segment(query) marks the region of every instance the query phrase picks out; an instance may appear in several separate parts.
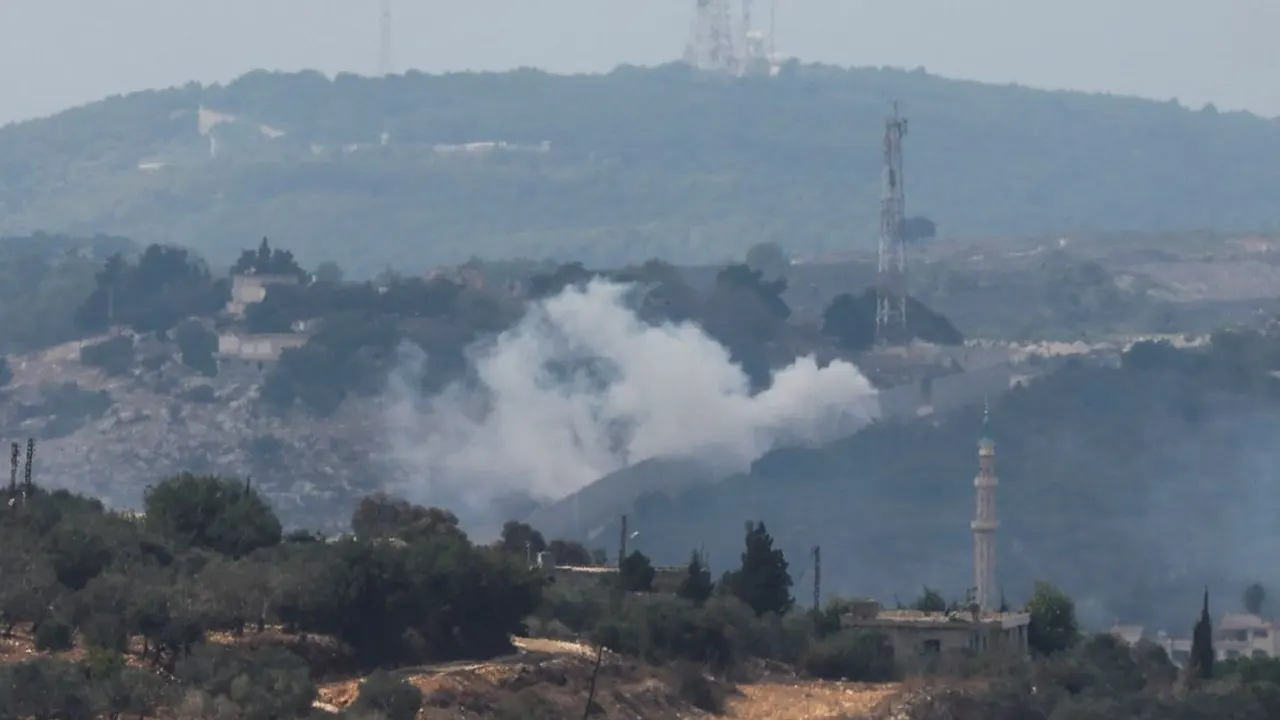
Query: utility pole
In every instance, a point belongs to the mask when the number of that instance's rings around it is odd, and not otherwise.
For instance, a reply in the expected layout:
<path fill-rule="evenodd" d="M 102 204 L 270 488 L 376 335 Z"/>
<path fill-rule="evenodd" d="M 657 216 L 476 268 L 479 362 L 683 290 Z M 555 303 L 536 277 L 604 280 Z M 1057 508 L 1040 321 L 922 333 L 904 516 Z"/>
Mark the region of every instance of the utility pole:
<path fill-rule="evenodd" d="M 815 545 L 812 550 L 814 569 L 813 594 L 813 610 L 815 614 L 819 611 L 820 605 L 821 569 L 821 560 L 820 545 Z"/>
<path fill-rule="evenodd" d="M 35 444 L 35 438 L 29 438 L 27 442 L 26 453 L 26 461 L 24 475 L 24 488 L 22 492 L 22 501 L 24 508 L 27 500 L 33 493 L 32 478 Z"/>
<path fill-rule="evenodd" d="M 17 478 L 17 473 L 19 461 L 20 448 L 18 443 L 11 443 L 11 472 L 8 504 L 11 510 L 16 510 L 18 501 Z"/>
<path fill-rule="evenodd" d="M 626 550 L 628 534 L 628 520 L 627 515 L 623 514 L 620 519 L 620 529 L 619 546 L 618 565 L 620 571 L 626 555 Z"/>
<path fill-rule="evenodd" d="M 392 38 L 391 0 L 381 0 L 379 60 L 378 74 L 384 77 L 394 73 Z"/>
<path fill-rule="evenodd" d="M 907 120 L 899 116 L 897 103 L 894 102 L 892 115 L 886 119 L 883 142 L 882 192 L 878 241 L 877 303 L 876 318 L 876 342 L 882 344 L 905 341 L 909 338 L 907 331 L 906 296 L 905 204 L 902 147 L 902 139 L 907 133 Z"/>

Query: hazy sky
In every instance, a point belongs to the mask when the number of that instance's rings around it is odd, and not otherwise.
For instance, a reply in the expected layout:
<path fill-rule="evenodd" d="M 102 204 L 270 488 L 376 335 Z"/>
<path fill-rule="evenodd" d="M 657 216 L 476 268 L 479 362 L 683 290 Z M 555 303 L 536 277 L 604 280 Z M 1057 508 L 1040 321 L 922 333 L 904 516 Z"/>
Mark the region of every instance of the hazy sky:
<path fill-rule="evenodd" d="M 1280 115 L 1280 40 L 1280 0 L 778 0 L 778 50 L 805 60 L 858 65 L 922 66 L 939 75 L 1046 87 L 1109 91 L 1165 99 L 1175 97 L 1195 107 L 1211 101 L 1221 109 L 1247 109 L 1270 116 Z M 225 81 L 254 68 L 372 72 L 378 59 L 378 0 L 0 0 L 0 123 L 47 114 L 116 93 L 181 84 L 190 80 Z M 394 52 L 398 70 L 504 69 L 525 64 L 562 72 L 606 70 L 620 63 L 655 64 L 677 58 L 689 33 L 694 0 L 394 0 Z M 769 0 L 756 0 L 757 15 L 767 19 Z"/>

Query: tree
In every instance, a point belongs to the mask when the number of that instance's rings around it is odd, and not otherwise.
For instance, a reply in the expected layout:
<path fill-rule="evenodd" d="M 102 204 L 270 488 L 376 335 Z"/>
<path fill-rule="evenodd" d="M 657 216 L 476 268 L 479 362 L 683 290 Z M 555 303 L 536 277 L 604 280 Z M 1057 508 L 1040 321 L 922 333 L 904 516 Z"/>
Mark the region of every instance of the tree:
<path fill-rule="evenodd" d="M 714 586 L 709 569 L 703 561 L 698 552 L 694 550 L 687 568 L 686 575 L 682 580 L 677 590 L 677 595 L 694 603 L 700 605 L 712 596 Z"/>
<path fill-rule="evenodd" d="M 342 282 L 344 276 L 344 272 L 338 264 L 332 261 L 326 261 L 319 264 L 313 273 L 317 282 L 335 284 Z"/>
<path fill-rule="evenodd" d="M 199 476 L 183 473 L 148 489 L 144 494 L 145 520 L 148 528 L 182 545 L 205 548 L 233 557 L 240 557 L 260 548 L 279 544 L 283 528 L 275 514 L 249 482 L 210 476 Z"/>
<path fill-rule="evenodd" d="M 458 539 L 466 539 L 466 534 L 460 529 L 458 517 L 450 511 L 439 508 L 416 505 L 379 493 L 362 498 L 352 516 L 351 525 L 357 536 L 364 539 L 383 538 L 396 538 L 406 542 L 436 536 L 448 536 Z"/>
<path fill-rule="evenodd" d="M 624 592 L 652 592 L 656 572 L 649 558 L 637 550 L 632 552 L 620 563 L 618 576 L 620 586 Z"/>
<path fill-rule="evenodd" d="M 547 544 L 542 534 L 526 524 L 516 521 L 508 521 L 503 526 L 498 546 L 505 552 L 523 558 L 527 556 L 531 559 L 537 558 L 538 554 L 547 550 Z"/>
<path fill-rule="evenodd" d="M 935 222 L 929 218 L 924 216 L 914 216 L 905 219 L 903 230 L 904 239 L 909 243 L 932 239 L 937 236 L 937 227 Z"/>
<path fill-rule="evenodd" d="M 271 248 L 268 238 L 264 237 L 256 251 L 248 249 L 244 250 L 232 269 L 232 275 L 243 275 L 247 274 L 292 276 L 302 280 L 307 279 L 307 274 L 296 261 L 291 251 Z"/>
<path fill-rule="evenodd" d="M 1253 583 L 1245 589 L 1243 596 L 1243 605 L 1247 613 L 1255 615 L 1261 615 L 1265 604 L 1266 596 L 1265 588 L 1259 583 Z"/>
<path fill-rule="evenodd" d="M 788 564 L 782 551 L 773 547 L 773 539 L 762 522 L 748 523 L 745 539 L 745 549 L 741 557 L 741 567 L 730 576 L 730 585 L 732 592 L 759 616 L 768 613 L 783 614 L 791 608 L 794 601 L 790 593 L 793 582 L 788 570 Z"/>
<path fill-rule="evenodd" d="M 1033 651 L 1042 655 L 1049 655 L 1063 651 L 1073 646 L 1079 638 L 1079 629 L 1074 604 L 1070 597 L 1048 582 L 1037 582 L 1031 599 L 1026 606 L 1031 617 L 1028 632 L 1028 644 Z"/>
<path fill-rule="evenodd" d="M 912 606 L 912 609 L 922 612 L 937 613 L 946 611 L 947 607 L 946 601 L 938 590 L 924 586 L 921 594 Z"/>
<path fill-rule="evenodd" d="M 1212 679 L 1214 672 L 1215 655 L 1213 645 L 1212 628 L 1209 610 L 1208 589 L 1204 591 L 1202 610 L 1200 616 L 1193 629 L 1192 645 L 1187 667 L 1190 678 L 1202 680 Z"/>
<path fill-rule="evenodd" d="M 218 349 L 218 335 L 197 320 L 188 320 L 178 325 L 175 331 L 175 338 L 180 351 L 183 364 L 207 376 L 215 376 L 217 372 L 217 362 L 214 356 Z"/>

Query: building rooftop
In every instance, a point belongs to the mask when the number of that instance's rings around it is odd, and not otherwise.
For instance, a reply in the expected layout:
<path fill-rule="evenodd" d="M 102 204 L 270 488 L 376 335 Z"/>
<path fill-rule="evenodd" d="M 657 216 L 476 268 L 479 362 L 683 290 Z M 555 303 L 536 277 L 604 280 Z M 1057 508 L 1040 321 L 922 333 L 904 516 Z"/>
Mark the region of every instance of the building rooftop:
<path fill-rule="evenodd" d="M 880 610 L 872 617 L 858 617 L 856 613 L 846 615 L 846 623 L 869 625 L 917 626 L 947 624 L 963 625 L 982 624 L 998 624 L 1006 628 L 1030 624 L 1030 614 L 1018 612 L 986 612 L 975 615 L 972 611 L 927 612 L 912 610 Z"/>
<path fill-rule="evenodd" d="M 1217 630 L 1229 630 L 1262 629 L 1268 627 L 1269 623 L 1258 616 L 1248 613 L 1228 613 L 1223 616 L 1218 626 Z"/>

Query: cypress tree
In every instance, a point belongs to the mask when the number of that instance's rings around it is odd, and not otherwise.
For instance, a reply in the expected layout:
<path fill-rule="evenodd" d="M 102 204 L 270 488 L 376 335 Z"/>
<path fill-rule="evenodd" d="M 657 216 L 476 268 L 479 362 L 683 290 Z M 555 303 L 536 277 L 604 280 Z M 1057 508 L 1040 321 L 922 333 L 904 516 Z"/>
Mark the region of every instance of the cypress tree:
<path fill-rule="evenodd" d="M 687 568 L 687 573 L 677 590 L 677 595 L 699 605 L 706 601 L 711 595 L 714 589 L 714 585 L 708 568 L 697 551 L 694 551 Z"/>
<path fill-rule="evenodd" d="M 1207 680 L 1212 678 L 1215 658 L 1213 644 L 1211 623 L 1208 604 L 1208 591 L 1206 587 L 1200 618 L 1194 626 L 1188 669 L 1191 677 L 1195 679 Z"/>
<path fill-rule="evenodd" d="M 785 614 L 791 607 L 794 601 L 789 592 L 793 582 L 788 570 L 788 564 L 781 550 L 773 548 L 773 539 L 762 522 L 748 523 L 741 568 L 732 574 L 730 586 L 736 596 L 753 609 L 758 616 L 768 613 Z"/>

